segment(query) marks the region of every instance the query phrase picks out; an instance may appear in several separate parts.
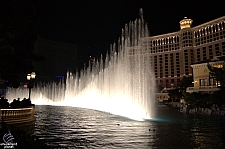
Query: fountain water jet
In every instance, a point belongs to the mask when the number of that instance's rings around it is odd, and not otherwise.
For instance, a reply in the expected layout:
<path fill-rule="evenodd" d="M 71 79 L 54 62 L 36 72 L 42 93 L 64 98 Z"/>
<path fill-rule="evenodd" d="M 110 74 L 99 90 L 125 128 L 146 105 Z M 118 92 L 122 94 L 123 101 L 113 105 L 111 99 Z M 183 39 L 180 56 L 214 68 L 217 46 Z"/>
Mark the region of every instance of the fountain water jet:
<path fill-rule="evenodd" d="M 124 29 L 122 29 L 122 34 L 117 43 L 110 46 L 110 54 L 107 54 L 104 64 L 102 56 L 99 61 L 95 61 L 87 68 L 83 70 L 79 73 L 73 74 L 69 72 L 67 74 L 66 83 L 60 83 L 38 84 L 32 91 L 31 99 L 34 104 L 45 104 L 81 107 L 103 111 L 137 120 L 149 119 L 154 117 L 155 89 L 155 78 L 152 72 L 150 62 L 150 56 L 147 52 L 147 48 L 141 45 L 144 42 L 142 37 L 148 37 L 148 30 L 143 18 L 143 12 L 140 8 L 140 18 L 134 21 L 129 23 L 129 25 L 126 24 Z M 7 98 L 12 99 L 19 97 L 25 97 L 27 90 L 20 88 L 18 89 L 8 89 Z"/>

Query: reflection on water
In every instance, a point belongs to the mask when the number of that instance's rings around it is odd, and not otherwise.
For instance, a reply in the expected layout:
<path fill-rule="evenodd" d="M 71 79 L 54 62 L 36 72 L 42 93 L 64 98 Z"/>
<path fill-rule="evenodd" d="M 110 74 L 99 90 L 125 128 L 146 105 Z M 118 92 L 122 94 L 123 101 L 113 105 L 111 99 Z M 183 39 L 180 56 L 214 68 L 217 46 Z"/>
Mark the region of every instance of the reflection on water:
<path fill-rule="evenodd" d="M 35 135 L 44 140 L 50 146 L 57 148 L 143 148 L 199 148 L 225 148 L 225 118 L 221 117 L 216 117 L 196 115 L 188 115 L 180 113 L 175 109 L 172 109 L 160 107 L 157 112 L 157 119 L 149 121 L 134 121 L 127 118 L 106 113 L 93 110 L 79 108 L 69 107 L 45 106 L 36 106 L 36 122 Z"/>

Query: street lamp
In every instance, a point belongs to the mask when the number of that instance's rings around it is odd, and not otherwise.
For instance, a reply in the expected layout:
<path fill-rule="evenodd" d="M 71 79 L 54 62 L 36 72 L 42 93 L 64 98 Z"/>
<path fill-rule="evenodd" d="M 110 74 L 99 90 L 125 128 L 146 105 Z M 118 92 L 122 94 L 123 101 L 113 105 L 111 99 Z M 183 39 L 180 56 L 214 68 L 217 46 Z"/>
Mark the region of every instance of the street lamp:
<path fill-rule="evenodd" d="M 33 89 L 33 85 L 32 80 L 35 79 L 36 75 L 36 73 L 34 72 L 30 73 L 32 74 L 27 74 L 27 79 L 29 83 L 28 85 L 29 91 L 28 99 L 30 100 L 31 90 L 32 87 Z"/>

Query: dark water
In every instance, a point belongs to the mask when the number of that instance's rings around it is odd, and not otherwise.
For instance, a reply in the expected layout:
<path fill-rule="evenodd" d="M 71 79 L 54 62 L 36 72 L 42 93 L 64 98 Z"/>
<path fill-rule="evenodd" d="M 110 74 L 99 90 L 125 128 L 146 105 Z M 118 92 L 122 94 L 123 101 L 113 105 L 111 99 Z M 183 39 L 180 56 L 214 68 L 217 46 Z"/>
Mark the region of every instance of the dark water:
<path fill-rule="evenodd" d="M 225 118 L 221 117 L 196 115 L 189 115 L 178 112 L 177 109 L 173 109 L 161 107 L 158 106 L 157 119 L 149 121 L 135 121 L 122 117 L 106 113 L 93 110 L 71 107 L 43 106 L 36 106 L 36 124 L 35 135 L 42 139 L 50 146 L 57 148 L 129 148 L 142 149 L 147 148 L 184 149 L 190 149 L 194 148 L 199 149 L 206 149 L 204 148 L 214 149 L 225 148 Z"/>

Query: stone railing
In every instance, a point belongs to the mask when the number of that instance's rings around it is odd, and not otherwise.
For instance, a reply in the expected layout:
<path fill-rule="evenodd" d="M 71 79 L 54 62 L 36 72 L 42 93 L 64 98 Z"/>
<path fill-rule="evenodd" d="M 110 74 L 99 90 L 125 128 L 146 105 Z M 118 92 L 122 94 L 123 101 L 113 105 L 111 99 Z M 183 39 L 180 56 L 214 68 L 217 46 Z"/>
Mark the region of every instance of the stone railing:
<path fill-rule="evenodd" d="M 10 108 L 0 109 L 0 122 L 11 123 L 15 123 L 22 122 L 31 121 L 35 120 L 34 113 L 34 107 L 28 107 L 26 108 Z"/>
<path fill-rule="evenodd" d="M 183 110 L 181 112 L 189 114 L 197 114 L 210 115 L 214 115 L 225 116 L 225 110 L 223 109 L 213 107 L 209 108 L 198 108 L 188 109 L 187 107 L 183 107 Z"/>
<path fill-rule="evenodd" d="M 188 87 L 186 91 L 188 92 L 192 92 L 205 91 L 217 91 L 220 89 L 215 86 L 200 86 L 198 87 Z"/>

